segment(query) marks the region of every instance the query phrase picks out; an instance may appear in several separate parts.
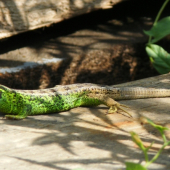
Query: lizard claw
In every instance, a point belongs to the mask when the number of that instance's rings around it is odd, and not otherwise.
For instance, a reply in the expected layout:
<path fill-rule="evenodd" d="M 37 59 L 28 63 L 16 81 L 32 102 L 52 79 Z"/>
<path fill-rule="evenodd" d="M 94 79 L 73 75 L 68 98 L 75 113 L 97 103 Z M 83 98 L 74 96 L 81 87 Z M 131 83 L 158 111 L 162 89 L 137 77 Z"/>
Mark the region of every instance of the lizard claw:
<path fill-rule="evenodd" d="M 131 108 L 129 106 L 122 104 L 120 104 L 118 105 L 126 108 Z"/>
<path fill-rule="evenodd" d="M 132 117 L 132 116 L 129 112 L 122 108 L 123 107 L 130 108 L 127 106 L 122 104 L 116 103 L 116 104 L 110 107 L 108 111 L 108 114 L 112 113 L 116 113 L 115 112 L 119 110 L 117 109 L 119 109 L 128 114 L 128 116 Z M 122 107 L 121 108 L 121 106 L 122 106 Z"/>
<path fill-rule="evenodd" d="M 131 117 L 133 116 L 127 111 L 121 107 L 118 108 L 123 111 L 129 115 Z M 130 108 L 127 106 L 123 105 L 123 107 Z M 121 104 L 121 106 L 122 106 L 122 105 Z"/>

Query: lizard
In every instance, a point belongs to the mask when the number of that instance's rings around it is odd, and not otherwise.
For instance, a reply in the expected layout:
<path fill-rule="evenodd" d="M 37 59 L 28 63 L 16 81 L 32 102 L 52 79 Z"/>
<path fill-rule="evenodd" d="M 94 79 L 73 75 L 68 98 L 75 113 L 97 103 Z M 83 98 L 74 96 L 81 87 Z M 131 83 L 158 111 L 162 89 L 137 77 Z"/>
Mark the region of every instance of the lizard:
<path fill-rule="evenodd" d="M 127 113 L 132 118 L 131 114 L 124 109 L 126 106 L 119 103 L 115 100 L 127 100 L 145 98 L 166 97 L 170 96 L 170 89 L 157 89 L 153 88 L 133 87 L 121 87 L 117 88 L 110 86 L 104 85 L 100 85 L 88 83 L 81 83 L 83 84 L 60 85 L 56 85 L 55 87 L 51 88 L 35 90 L 22 90 L 9 88 L 3 85 L 0 85 L 0 112 L 6 113 L 5 117 L 8 119 L 16 119 L 18 120 L 23 119 L 30 115 L 35 115 L 52 113 L 70 110 L 70 109 L 81 106 L 95 106 L 103 104 L 109 107 L 108 113 L 113 113 L 117 111 L 117 110 L 121 110 Z"/>

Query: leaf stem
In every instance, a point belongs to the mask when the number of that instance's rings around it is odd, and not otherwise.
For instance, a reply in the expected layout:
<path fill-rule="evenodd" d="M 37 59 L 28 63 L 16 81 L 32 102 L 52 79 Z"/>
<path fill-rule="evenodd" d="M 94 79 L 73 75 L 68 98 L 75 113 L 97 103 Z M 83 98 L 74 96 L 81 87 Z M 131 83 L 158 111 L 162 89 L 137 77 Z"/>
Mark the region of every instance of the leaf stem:
<path fill-rule="evenodd" d="M 162 147 L 161 148 L 157 153 L 152 159 L 153 160 L 151 160 L 145 164 L 145 166 L 146 168 L 157 159 L 165 147 L 170 144 L 170 141 L 169 141 L 165 143 L 164 143 Z"/>
<path fill-rule="evenodd" d="M 149 161 L 147 152 L 143 150 L 144 155 L 146 163 L 147 162 L 148 164 L 148 160 Z"/>
<path fill-rule="evenodd" d="M 162 12 L 169 1 L 170 0 L 166 0 L 163 4 L 158 13 L 153 24 L 153 26 L 156 24 L 160 17 Z M 148 44 L 151 42 L 152 36 L 149 36 Z"/>

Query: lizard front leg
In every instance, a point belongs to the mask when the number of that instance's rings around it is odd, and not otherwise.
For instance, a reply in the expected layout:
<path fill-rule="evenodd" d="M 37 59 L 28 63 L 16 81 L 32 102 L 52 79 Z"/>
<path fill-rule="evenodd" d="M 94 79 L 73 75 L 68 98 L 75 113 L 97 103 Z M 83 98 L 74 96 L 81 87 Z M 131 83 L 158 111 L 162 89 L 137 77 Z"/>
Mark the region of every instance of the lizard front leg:
<path fill-rule="evenodd" d="M 21 120 L 27 117 L 28 116 L 22 115 L 5 115 L 5 118 L 8 119 Z"/>
<path fill-rule="evenodd" d="M 25 118 L 29 115 L 32 115 L 30 114 L 31 110 L 31 107 L 32 109 L 31 105 L 28 104 L 26 105 L 23 107 L 22 107 L 19 109 L 18 110 L 17 114 L 15 114 L 5 115 L 5 118 L 8 119 L 21 120 Z"/>

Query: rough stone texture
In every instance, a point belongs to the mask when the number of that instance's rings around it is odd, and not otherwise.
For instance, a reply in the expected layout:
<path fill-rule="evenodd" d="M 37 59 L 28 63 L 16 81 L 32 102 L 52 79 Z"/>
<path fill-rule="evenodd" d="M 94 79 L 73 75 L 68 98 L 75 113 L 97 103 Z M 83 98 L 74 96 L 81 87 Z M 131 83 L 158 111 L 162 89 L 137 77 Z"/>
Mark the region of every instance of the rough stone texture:
<path fill-rule="evenodd" d="M 105 115 L 107 109 L 104 105 L 92 108 L 82 107 L 84 108 L 76 108 L 69 111 L 54 114 L 34 116 L 30 116 L 26 119 L 21 121 L 7 120 L 3 119 L 3 114 L 1 114 L 0 125 L 0 165 L 1 169 L 17 169 L 19 170 L 36 169 L 40 170 L 55 169 L 63 170 L 79 168 L 89 170 L 110 170 L 124 168 L 125 161 L 140 162 L 144 162 L 144 158 L 142 153 L 132 141 L 129 132 L 134 131 L 139 134 L 144 143 L 145 146 L 149 146 L 152 141 L 155 142 L 151 148 L 149 155 L 151 158 L 161 146 L 162 141 L 158 132 L 149 125 L 142 126 L 138 121 L 138 116 L 146 116 L 158 123 L 168 127 L 170 127 L 170 116 L 169 112 L 170 108 L 170 102 L 169 98 L 154 99 L 146 99 L 122 101 L 121 103 L 130 106 L 129 110 L 135 119 L 128 118 L 118 113 L 114 114 Z M 128 85 L 137 86 L 141 85 L 145 87 L 166 88 L 170 86 L 170 74 L 165 75 L 121 85 Z M 170 168 L 169 153 L 169 147 L 167 147 L 156 162 L 150 166 L 150 169 L 166 170 Z M 166 134 L 170 137 L 169 133 Z"/>
<path fill-rule="evenodd" d="M 0 3 L 0 39 L 12 36 L 13 35 L 42 27 L 49 26 L 53 23 L 56 23 L 66 19 L 93 11 L 99 9 L 111 8 L 113 5 L 123 0 L 87 0 L 81 1 L 83 0 L 76 0 L 72 1 L 68 0 L 28 0 L 30 1 L 24 0 L 1 0 Z"/>

